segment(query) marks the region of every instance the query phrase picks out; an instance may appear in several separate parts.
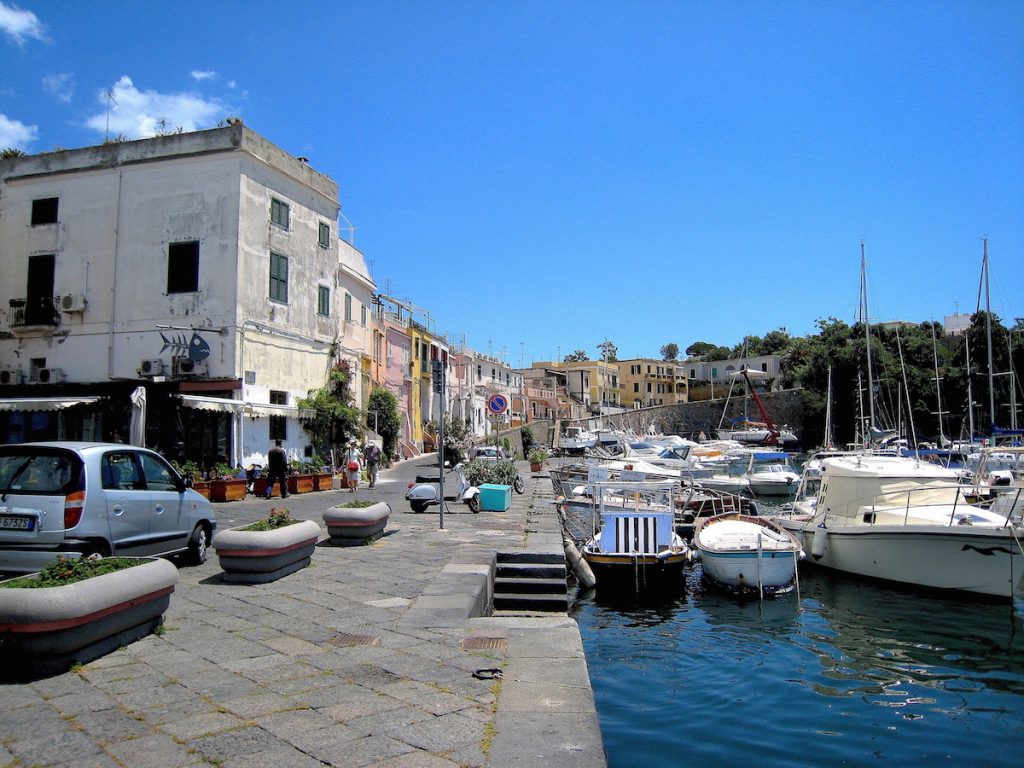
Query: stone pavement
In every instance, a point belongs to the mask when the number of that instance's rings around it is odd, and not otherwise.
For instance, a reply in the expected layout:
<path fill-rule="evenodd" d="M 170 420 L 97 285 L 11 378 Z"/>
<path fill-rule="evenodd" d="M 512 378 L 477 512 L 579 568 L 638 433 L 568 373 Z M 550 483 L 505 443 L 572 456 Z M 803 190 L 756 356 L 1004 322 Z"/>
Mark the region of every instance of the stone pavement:
<path fill-rule="evenodd" d="M 335 491 L 215 505 L 220 529 L 265 517 L 271 507 L 288 506 L 294 517 L 319 521 L 326 507 L 358 498 L 388 501 L 393 511 L 384 537 L 369 546 L 337 547 L 329 545 L 325 528 L 311 566 L 268 585 L 240 585 L 223 582 L 214 552 L 202 567 L 184 567 L 161 631 L 67 673 L 27 683 L 0 685 L 0 766 L 148 767 L 301 768 L 320 766 L 396 766 L 408 768 L 451 768 L 455 766 L 604 766 L 605 758 L 578 626 L 564 614 L 536 616 L 488 616 L 496 552 L 561 546 L 548 479 L 521 468 L 528 487 L 507 512 L 472 512 L 451 501 L 442 531 L 437 513 L 412 514 L 402 496 L 410 479 L 437 458 L 428 455 L 383 472 L 375 490 Z"/>

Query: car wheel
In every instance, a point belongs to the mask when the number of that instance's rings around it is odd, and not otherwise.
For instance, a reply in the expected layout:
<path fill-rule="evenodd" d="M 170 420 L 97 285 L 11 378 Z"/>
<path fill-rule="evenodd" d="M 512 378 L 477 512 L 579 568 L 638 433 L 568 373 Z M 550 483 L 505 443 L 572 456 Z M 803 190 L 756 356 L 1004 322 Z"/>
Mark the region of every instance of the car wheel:
<path fill-rule="evenodd" d="M 410 506 L 412 511 L 416 513 L 420 513 L 425 512 L 428 506 L 427 502 L 419 501 L 410 501 Z"/>
<path fill-rule="evenodd" d="M 473 513 L 480 513 L 481 505 L 479 495 L 475 495 L 466 500 L 468 506 Z"/>
<path fill-rule="evenodd" d="M 188 546 L 188 562 L 193 565 L 201 565 L 207 560 L 208 536 L 205 526 L 199 523 L 194 530 L 190 538 Z"/>
<path fill-rule="evenodd" d="M 91 542 L 82 550 L 81 558 L 85 559 L 93 555 L 98 555 L 101 557 L 109 557 L 111 552 L 110 546 L 106 542 L 100 541 L 94 541 L 96 542 Z"/>
<path fill-rule="evenodd" d="M 525 483 L 521 476 L 517 475 L 513 484 L 513 488 L 517 494 L 523 494 L 525 491 Z"/>

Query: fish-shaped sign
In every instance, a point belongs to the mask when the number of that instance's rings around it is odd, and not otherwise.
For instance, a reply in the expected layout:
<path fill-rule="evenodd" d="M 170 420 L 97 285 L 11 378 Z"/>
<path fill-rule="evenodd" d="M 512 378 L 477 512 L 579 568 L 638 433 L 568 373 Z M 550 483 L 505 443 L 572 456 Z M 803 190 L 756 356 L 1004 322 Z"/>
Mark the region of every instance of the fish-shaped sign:
<path fill-rule="evenodd" d="M 190 360 L 199 361 L 207 359 L 210 354 L 210 345 L 197 333 L 193 333 L 191 340 L 186 343 L 184 334 L 172 334 L 170 339 L 161 332 L 161 339 L 165 342 L 160 354 L 170 349 L 175 356 L 187 356 Z"/>

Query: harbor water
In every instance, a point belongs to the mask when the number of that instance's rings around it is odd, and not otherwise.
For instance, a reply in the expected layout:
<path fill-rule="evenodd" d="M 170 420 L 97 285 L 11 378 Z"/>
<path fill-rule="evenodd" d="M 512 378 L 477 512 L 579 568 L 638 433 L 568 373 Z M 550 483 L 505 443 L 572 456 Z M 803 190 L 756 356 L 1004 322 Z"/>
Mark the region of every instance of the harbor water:
<path fill-rule="evenodd" d="M 1024 766 L 1024 626 L 1009 605 L 995 605 L 915 593 L 801 567 L 799 594 L 746 602 L 702 588 L 699 564 L 687 572 L 685 589 L 671 595 L 612 597 L 592 590 L 580 594 L 571 613 L 580 624 L 609 764 L 613 768 L 661 766 L 864 766 Z"/>

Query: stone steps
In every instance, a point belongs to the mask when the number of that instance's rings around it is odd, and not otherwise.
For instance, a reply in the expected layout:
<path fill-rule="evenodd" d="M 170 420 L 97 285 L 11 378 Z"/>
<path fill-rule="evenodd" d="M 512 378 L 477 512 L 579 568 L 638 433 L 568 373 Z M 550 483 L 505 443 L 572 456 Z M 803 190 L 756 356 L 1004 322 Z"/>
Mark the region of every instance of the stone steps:
<path fill-rule="evenodd" d="M 562 552 L 498 552 L 494 585 L 494 610 L 499 613 L 528 612 L 566 612 L 568 607 L 565 558 Z"/>

